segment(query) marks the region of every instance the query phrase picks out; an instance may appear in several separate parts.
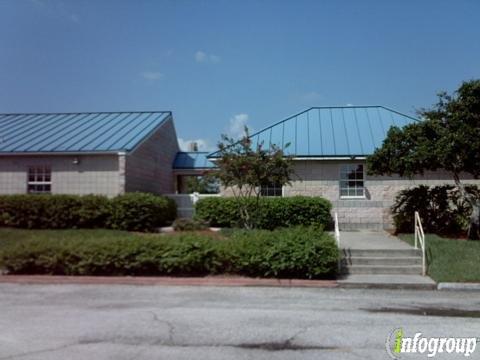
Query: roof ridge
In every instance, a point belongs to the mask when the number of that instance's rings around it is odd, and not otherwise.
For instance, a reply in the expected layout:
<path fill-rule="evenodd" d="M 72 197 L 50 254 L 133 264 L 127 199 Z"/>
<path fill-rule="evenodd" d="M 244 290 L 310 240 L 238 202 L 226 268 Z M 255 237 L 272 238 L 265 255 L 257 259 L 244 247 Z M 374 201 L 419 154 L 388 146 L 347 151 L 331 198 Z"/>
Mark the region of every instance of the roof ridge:
<path fill-rule="evenodd" d="M 336 105 L 334 106 L 314 106 L 309 108 L 312 109 L 325 109 L 344 108 L 367 108 L 384 107 L 381 105 Z"/>

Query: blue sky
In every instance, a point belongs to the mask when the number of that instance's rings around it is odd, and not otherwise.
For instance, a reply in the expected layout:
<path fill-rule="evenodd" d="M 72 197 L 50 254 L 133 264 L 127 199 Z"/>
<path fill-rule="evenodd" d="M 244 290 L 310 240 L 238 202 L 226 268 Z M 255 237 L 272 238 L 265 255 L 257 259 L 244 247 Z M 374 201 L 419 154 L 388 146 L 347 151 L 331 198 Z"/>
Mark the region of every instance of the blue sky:
<path fill-rule="evenodd" d="M 173 110 L 178 136 L 185 142 L 193 139 L 213 149 L 222 131 L 236 136 L 244 123 L 257 130 L 311 106 L 346 105 L 385 105 L 411 115 L 415 109 L 434 104 L 436 92 L 443 89 L 452 91 L 464 80 L 480 77 L 480 2 L 475 0 L 436 1 L 286 1 L 233 1 L 47 0 L 0 0 L 0 112 L 33 112 L 147 110 Z"/>

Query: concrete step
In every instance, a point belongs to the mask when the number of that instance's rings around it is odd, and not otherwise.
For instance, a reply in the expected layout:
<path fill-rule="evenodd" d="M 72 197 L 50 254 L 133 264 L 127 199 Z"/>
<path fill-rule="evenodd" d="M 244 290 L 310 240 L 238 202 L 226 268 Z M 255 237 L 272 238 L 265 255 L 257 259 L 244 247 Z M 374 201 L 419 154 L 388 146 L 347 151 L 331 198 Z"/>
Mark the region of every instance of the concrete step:
<path fill-rule="evenodd" d="M 420 249 L 410 249 L 341 249 L 344 257 L 401 257 L 403 256 L 408 257 L 421 256 L 422 254 Z"/>
<path fill-rule="evenodd" d="M 385 274 L 414 275 L 418 275 L 422 273 L 422 267 L 418 265 L 410 265 L 406 266 L 400 265 L 348 265 L 343 268 L 344 272 L 348 274 Z"/>
<path fill-rule="evenodd" d="M 407 266 L 416 265 L 422 265 L 422 258 L 419 256 L 412 256 L 390 257 L 380 257 L 354 256 L 345 258 L 346 264 L 351 265 L 397 265 Z"/>

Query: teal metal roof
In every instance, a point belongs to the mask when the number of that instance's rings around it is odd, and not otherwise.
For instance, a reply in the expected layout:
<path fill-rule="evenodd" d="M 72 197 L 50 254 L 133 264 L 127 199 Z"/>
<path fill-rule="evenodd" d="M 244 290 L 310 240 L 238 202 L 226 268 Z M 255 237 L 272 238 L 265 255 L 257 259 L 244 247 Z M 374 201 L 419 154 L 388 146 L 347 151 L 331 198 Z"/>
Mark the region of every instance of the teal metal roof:
<path fill-rule="evenodd" d="M 186 170 L 190 169 L 194 170 L 195 169 L 210 169 L 215 167 L 214 163 L 213 163 L 207 159 L 208 152 L 178 152 L 174 161 L 173 168 L 176 169 L 182 169 Z"/>
<path fill-rule="evenodd" d="M 382 106 L 347 106 L 345 107 L 314 107 L 287 118 L 251 135 L 252 143 L 255 147 L 259 144 L 266 146 L 274 144 L 283 149 L 286 154 L 298 157 L 337 157 L 366 156 L 372 154 L 375 148 L 380 147 L 390 127 L 394 125 L 400 127 L 419 120 Z M 215 152 L 208 156 L 213 158 L 219 153 Z"/>
<path fill-rule="evenodd" d="M 154 112 L 98 112 L 76 113 L 36 113 L 14 114 L 0 114 L 0 154 L 31 153 L 62 153 L 131 151 L 137 145 L 150 135 L 165 121 L 171 116 L 171 112 L 166 111 Z"/>

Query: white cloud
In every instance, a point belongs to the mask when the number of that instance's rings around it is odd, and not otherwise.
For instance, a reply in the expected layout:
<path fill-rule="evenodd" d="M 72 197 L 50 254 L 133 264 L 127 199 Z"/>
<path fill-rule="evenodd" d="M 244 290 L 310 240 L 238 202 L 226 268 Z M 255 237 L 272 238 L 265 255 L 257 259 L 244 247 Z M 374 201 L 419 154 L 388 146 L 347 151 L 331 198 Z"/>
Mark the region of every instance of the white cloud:
<path fill-rule="evenodd" d="M 187 139 L 185 140 L 181 138 L 178 138 L 178 141 L 181 151 L 190 151 L 189 146 L 192 142 L 196 142 L 198 147 L 198 151 L 213 151 L 214 149 L 210 144 L 208 140 L 204 139 L 195 139 L 189 140 Z"/>
<path fill-rule="evenodd" d="M 352 103 L 348 103 L 345 105 L 349 107 L 354 106 Z"/>
<path fill-rule="evenodd" d="M 145 71 L 147 72 L 142 72 L 141 75 L 144 79 L 151 81 L 155 81 L 161 79 L 163 76 L 163 74 L 159 72 Z"/>
<path fill-rule="evenodd" d="M 218 63 L 222 60 L 221 59 L 219 56 L 215 55 L 211 54 L 213 55 L 209 55 L 209 59 L 211 63 Z"/>
<path fill-rule="evenodd" d="M 70 16 L 70 20 L 73 22 L 78 24 L 79 22 L 80 24 L 80 19 L 78 15 L 76 14 L 71 14 Z"/>
<path fill-rule="evenodd" d="M 199 63 L 210 63 L 215 64 L 220 62 L 222 60 L 221 59 L 218 55 L 212 54 L 207 54 L 206 52 L 199 50 L 196 53 L 195 51 L 194 57 L 195 61 Z"/>
<path fill-rule="evenodd" d="M 199 62 L 205 62 L 207 59 L 207 54 L 202 51 L 197 51 L 194 56 L 196 61 Z"/>
<path fill-rule="evenodd" d="M 315 102 L 320 100 L 323 98 L 322 94 L 319 93 L 315 91 L 312 91 L 301 94 L 300 96 L 303 101 L 310 102 Z M 313 103 L 312 105 L 314 105 Z"/>
<path fill-rule="evenodd" d="M 49 0 L 30 0 L 30 2 L 42 12 L 46 15 L 52 17 L 65 19 L 71 22 L 78 24 L 81 22 L 78 14 L 70 12 L 67 5 L 63 1 Z"/>
<path fill-rule="evenodd" d="M 242 113 L 241 114 L 237 114 L 232 117 L 229 122 L 229 125 L 227 131 L 227 135 L 234 138 L 234 139 L 238 139 L 242 137 L 245 133 L 244 129 L 248 122 L 249 116 L 248 114 Z M 249 126 L 249 130 L 251 131 L 252 130 Z"/>

